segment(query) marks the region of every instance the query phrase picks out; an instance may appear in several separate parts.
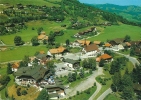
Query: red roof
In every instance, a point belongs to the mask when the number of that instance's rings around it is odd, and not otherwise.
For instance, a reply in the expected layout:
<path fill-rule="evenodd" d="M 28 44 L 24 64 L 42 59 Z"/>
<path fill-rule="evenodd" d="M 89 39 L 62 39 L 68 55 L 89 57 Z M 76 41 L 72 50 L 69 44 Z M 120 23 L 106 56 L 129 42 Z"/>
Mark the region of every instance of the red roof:
<path fill-rule="evenodd" d="M 108 60 L 106 59 L 111 59 L 113 57 L 107 54 L 104 54 L 96 58 L 96 61 L 100 62 L 101 59 Z"/>

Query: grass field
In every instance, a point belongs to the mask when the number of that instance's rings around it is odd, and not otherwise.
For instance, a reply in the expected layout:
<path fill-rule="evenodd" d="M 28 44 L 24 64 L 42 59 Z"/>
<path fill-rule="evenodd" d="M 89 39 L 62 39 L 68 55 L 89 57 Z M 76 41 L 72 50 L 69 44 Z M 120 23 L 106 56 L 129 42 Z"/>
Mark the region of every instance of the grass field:
<path fill-rule="evenodd" d="M 48 2 L 46 1 L 48 0 L 34 0 L 34 2 L 31 0 L 23 0 L 25 1 L 21 0 L 0 0 L 0 4 L 7 3 L 12 4 L 10 5 L 15 5 L 19 3 L 23 4 L 24 5 L 29 4 L 38 5 L 42 6 L 40 5 L 46 5 L 50 7 L 51 6 L 59 6 L 59 5 Z M 53 1 L 54 1 L 55 0 L 53 0 Z"/>
<path fill-rule="evenodd" d="M 5 51 L 0 51 L 0 62 L 3 62 L 15 60 L 19 60 L 23 59 L 25 55 L 34 56 L 35 52 L 43 50 L 46 52 L 47 52 L 48 48 L 47 50 L 46 46 L 34 46 L 36 47 L 32 46 L 22 46 L 20 47 L 12 47 L 14 48 L 10 47 L 13 49 L 9 49 Z"/>
<path fill-rule="evenodd" d="M 120 98 L 113 94 L 109 94 L 104 100 L 122 100 Z"/>
<path fill-rule="evenodd" d="M 101 32 L 101 34 L 95 37 L 90 38 L 90 40 L 97 40 L 106 41 L 112 39 L 119 38 L 123 38 L 126 36 L 124 35 L 129 35 L 131 38 L 131 40 L 141 40 L 141 28 L 136 26 L 127 25 L 123 24 L 119 25 L 108 26 L 104 29 L 105 30 Z"/>

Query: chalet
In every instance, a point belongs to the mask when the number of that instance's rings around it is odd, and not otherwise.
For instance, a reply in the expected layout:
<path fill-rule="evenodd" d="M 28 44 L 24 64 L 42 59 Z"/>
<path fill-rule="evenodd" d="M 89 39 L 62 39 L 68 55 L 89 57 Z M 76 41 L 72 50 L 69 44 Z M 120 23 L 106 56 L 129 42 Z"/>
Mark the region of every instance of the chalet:
<path fill-rule="evenodd" d="M 95 44 L 91 44 L 89 45 L 84 47 L 82 51 L 82 54 L 85 54 L 89 56 L 95 56 L 99 53 L 101 53 L 98 51 L 101 51 L 97 48 L 99 47 Z"/>
<path fill-rule="evenodd" d="M 108 47 L 110 48 L 112 45 L 109 43 L 105 43 L 106 44 L 103 46 Z"/>
<path fill-rule="evenodd" d="M 18 83 L 16 84 L 22 85 L 35 84 L 41 81 L 48 72 L 48 71 L 50 71 L 45 68 L 41 66 L 34 66 L 30 67 L 22 67 L 17 70 L 18 71 L 13 74 L 16 76 L 15 80 L 17 81 L 14 81 Z"/>
<path fill-rule="evenodd" d="M 71 59 L 66 58 L 68 59 L 64 59 L 65 65 L 71 68 L 78 68 L 80 65 L 80 61 Z"/>
<path fill-rule="evenodd" d="M 91 42 L 88 40 L 78 40 L 74 42 L 73 45 L 74 46 L 80 46 L 89 45 Z"/>
<path fill-rule="evenodd" d="M 36 54 L 36 59 L 38 59 L 42 65 L 45 65 L 47 62 L 47 56 L 44 51 L 40 51 L 40 52 L 37 56 Z"/>
<path fill-rule="evenodd" d="M 101 41 L 94 41 L 93 43 L 97 45 L 100 45 L 101 43 Z"/>
<path fill-rule="evenodd" d="M 113 46 L 118 45 L 124 42 L 124 39 L 122 38 L 118 38 L 110 41 L 108 42 Z"/>
<path fill-rule="evenodd" d="M 140 55 L 141 53 L 141 48 L 135 48 L 135 53 L 136 55 Z"/>
<path fill-rule="evenodd" d="M 19 67 L 19 63 L 17 62 L 16 62 L 12 64 L 12 71 L 15 72 L 17 71 Z"/>
<path fill-rule="evenodd" d="M 107 54 L 104 54 L 96 58 L 96 61 L 99 62 L 102 60 L 100 59 L 106 60 L 104 61 L 108 62 L 112 61 L 112 56 L 111 56 Z"/>
<path fill-rule="evenodd" d="M 129 42 L 125 42 L 125 46 L 130 47 L 131 47 L 131 44 Z"/>
<path fill-rule="evenodd" d="M 141 49 L 141 41 L 132 41 L 130 42 L 131 46 L 133 46 L 140 47 Z"/>
<path fill-rule="evenodd" d="M 43 40 L 48 40 L 48 36 L 45 35 L 45 32 L 41 32 L 40 36 L 39 34 L 38 37 L 39 42 L 43 42 Z"/>
<path fill-rule="evenodd" d="M 51 98 L 49 99 L 58 99 L 60 97 L 64 97 L 66 95 L 64 86 L 60 85 L 47 85 L 43 88 L 46 88 L 48 92 L 48 94 L 49 94 Z"/>
<path fill-rule="evenodd" d="M 112 50 L 115 51 L 123 50 L 124 48 L 125 47 L 121 44 L 117 45 L 116 45 L 112 47 Z"/>
<path fill-rule="evenodd" d="M 61 46 L 58 48 L 51 49 L 47 52 L 47 56 L 53 57 L 51 56 L 55 55 L 60 55 L 61 57 L 62 53 L 67 49 Z"/>

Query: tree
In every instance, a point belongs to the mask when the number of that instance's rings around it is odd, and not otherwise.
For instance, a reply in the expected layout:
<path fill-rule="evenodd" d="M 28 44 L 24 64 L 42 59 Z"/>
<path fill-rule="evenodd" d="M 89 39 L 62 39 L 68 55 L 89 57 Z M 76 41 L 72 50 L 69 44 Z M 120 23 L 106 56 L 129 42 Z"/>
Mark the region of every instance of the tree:
<path fill-rule="evenodd" d="M 71 73 L 69 73 L 68 76 L 68 82 L 73 82 L 73 77 Z"/>
<path fill-rule="evenodd" d="M 115 86 L 116 90 L 120 90 L 121 89 L 120 85 L 121 87 L 121 76 L 120 72 L 118 72 L 114 73 L 114 76 L 112 77 L 113 85 Z"/>
<path fill-rule="evenodd" d="M 22 90 L 21 93 L 22 95 L 26 95 L 27 93 L 27 91 L 26 90 Z"/>
<path fill-rule="evenodd" d="M 81 78 L 84 78 L 84 71 L 85 70 L 81 69 L 79 74 Z"/>
<path fill-rule="evenodd" d="M 8 98 L 8 96 L 7 87 L 5 90 L 5 97 Z"/>
<path fill-rule="evenodd" d="M 42 26 L 41 28 L 40 26 L 37 30 L 38 35 L 40 35 L 40 34 L 43 30 Z"/>
<path fill-rule="evenodd" d="M 68 38 L 66 41 L 66 46 L 69 46 L 70 44 L 70 40 Z"/>
<path fill-rule="evenodd" d="M 105 62 L 104 59 L 101 59 L 99 63 L 99 66 L 102 67 L 103 67 Z"/>
<path fill-rule="evenodd" d="M 55 34 L 51 31 L 48 37 L 48 43 L 49 45 L 53 45 L 55 40 Z"/>
<path fill-rule="evenodd" d="M 9 62 L 7 65 L 7 74 L 12 74 L 13 72 L 11 66 L 11 64 Z"/>
<path fill-rule="evenodd" d="M 25 42 L 21 40 L 23 39 L 19 36 L 15 36 L 14 40 L 14 44 L 17 46 L 25 44 L 23 43 Z"/>
<path fill-rule="evenodd" d="M 131 41 L 131 37 L 128 35 L 127 34 L 124 38 L 125 43 L 126 42 L 130 42 Z"/>
<path fill-rule="evenodd" d="M 38 39 L 37 36 L 35 36 L 31 39 L 32 45 L 32 46 L 36 46 L 39 45 Z"/>
<path fill-rule="evenodd" d="M 46 89 L 42 89 L 42 90 L 38 96 L 36 100 L 49 100 L 49 98 L 48 93 Z"/>
<path fill-rule="evenodd" d="M 135 97 L 133 88 L 130 86 L 128 86 L 123 89 L 122 98 L 124 98 L 126 100 L 135 100 Z"/>

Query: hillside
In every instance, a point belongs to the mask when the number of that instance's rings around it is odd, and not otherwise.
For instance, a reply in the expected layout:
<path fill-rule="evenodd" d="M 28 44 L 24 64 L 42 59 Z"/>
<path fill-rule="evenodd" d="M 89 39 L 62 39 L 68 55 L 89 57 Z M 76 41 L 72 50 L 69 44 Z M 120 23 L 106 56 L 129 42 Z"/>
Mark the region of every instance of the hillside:
<path fill-rule="evenodd" d="M 59 0 L 36 0 L 33 4 L 31 0 L 23 0 L 25 1 L 19 0 L 15 0 L 11 2 L 10 0 L 4 1 L 6 0 L 1 0 L 0 3 L 1 4 L 0 11 L 0 18 L 3 20 L 0 20 L 0 28 L 1 32 L 0 35 L 11 34 L 18 32 L 21 29 L 26 28 L 25 23 L 30 21 L 41 20 L 47 20 L 55 22 L 61 22 L 65 20 L 69 20 L 69 24 L 70 23 L 67 28 L 71 28 L 74 27 L 74 29 L 80 29 L 89 26 L 102 24 L 106 22 L 110 22 L 112 24 L 116 24 L 119 22 L 135 25 L 135 23 L 133 23 L 129 22 L 120 16 L 107 12 L 104 11 L 97 8 L 91 7 L 84 4 L 82 4 L 78 1 L 77 0 L 73 0 L 69 1 L 65 0 L 57 1 Z M 10 30 L 9 28 L 10 26 Z"/>
<path fill-rule="evenodd" d="M 91 5 L 98 8 L 112 13 L 116 13 L 118 15 L 122 16 L 128 20 L 133 21 L 140 23 L 141 23 L 141 7 L 137 6 L 122 6 L 111 4 L 98 4 L 94 5 Z"/>

